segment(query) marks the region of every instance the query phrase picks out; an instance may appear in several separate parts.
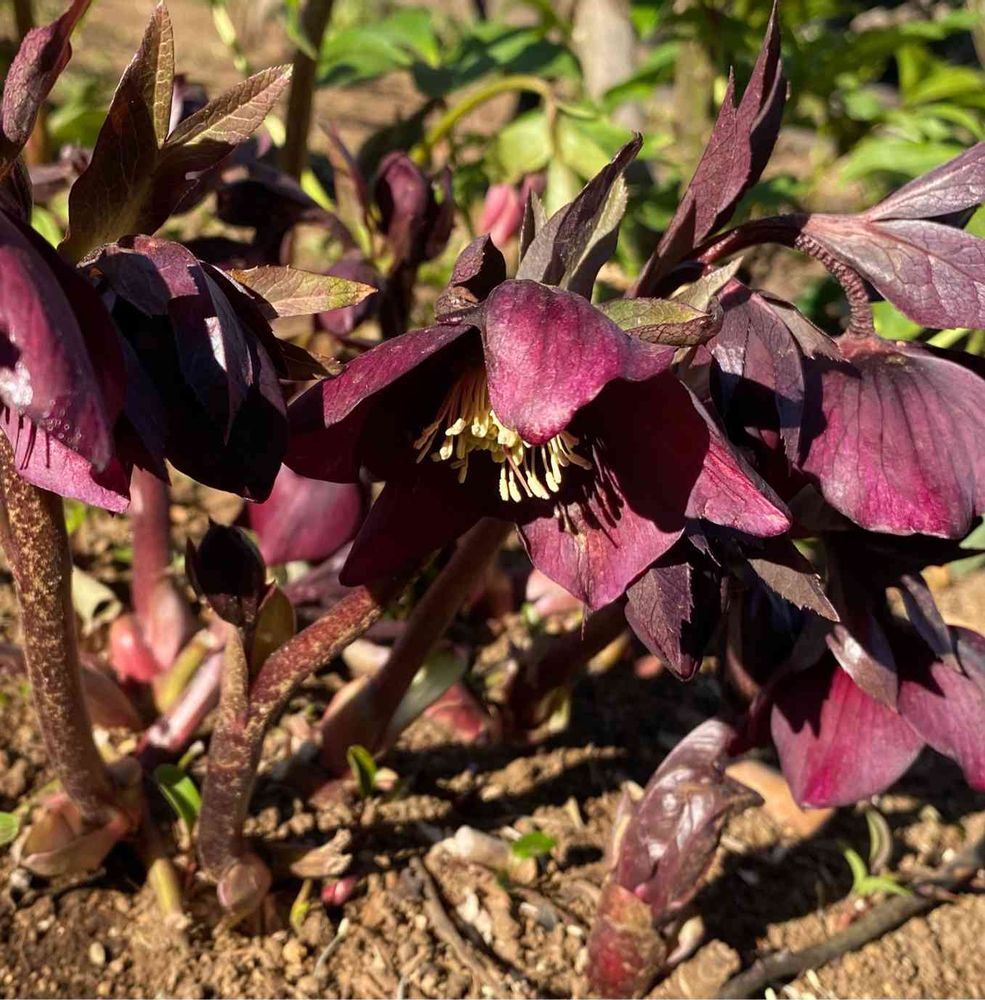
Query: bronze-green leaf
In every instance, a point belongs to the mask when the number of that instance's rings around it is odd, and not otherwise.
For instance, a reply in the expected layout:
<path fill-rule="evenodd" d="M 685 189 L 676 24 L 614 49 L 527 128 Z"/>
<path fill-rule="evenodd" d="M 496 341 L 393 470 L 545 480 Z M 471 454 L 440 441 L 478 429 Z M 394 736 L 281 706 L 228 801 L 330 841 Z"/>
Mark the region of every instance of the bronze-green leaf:
<path fill-rule="evenodd" d="M 260 306 L 266 318 L 301 316 L 355 305 L 377 290 L 370 286 L 359 282 L 288 267 L 263 266 L 245 270 L 234 270 L 229 273 L 236 281 L 245 286 L 261 300 Z"/>

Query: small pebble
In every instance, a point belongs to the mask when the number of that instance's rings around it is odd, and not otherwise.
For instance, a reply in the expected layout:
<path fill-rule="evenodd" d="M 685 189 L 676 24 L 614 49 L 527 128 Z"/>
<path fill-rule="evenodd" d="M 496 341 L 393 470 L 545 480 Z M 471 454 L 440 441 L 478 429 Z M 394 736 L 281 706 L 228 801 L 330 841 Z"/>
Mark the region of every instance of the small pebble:
<path fill-rule="evenodd" d="M 306 947 L 296 938 L 291 938 L 283 947 L 282 952 L 282 956 L 286 965 L 291 966 L 300 966 L 306 957 Z"/>
<path fill-rule="evenodd" d="M 98 967 L 103 966 L 106 962 L 106 950 L 103 944 L 95 940 L 89 947 L 88 952 L 88 957 L 91 964 Z"/>
<path fill-rule="evenodd" d="M 298 979 L 296 986 L 298 992 L 310 997 L 314 997 L 319 995 L 321 991 L 320 983 L 317 977 L 309 974 Z"/>

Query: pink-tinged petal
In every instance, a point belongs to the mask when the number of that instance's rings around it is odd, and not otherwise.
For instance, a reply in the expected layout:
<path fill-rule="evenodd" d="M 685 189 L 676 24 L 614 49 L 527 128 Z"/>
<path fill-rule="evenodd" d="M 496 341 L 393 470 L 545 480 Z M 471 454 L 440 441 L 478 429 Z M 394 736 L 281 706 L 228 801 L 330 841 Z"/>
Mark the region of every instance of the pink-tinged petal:
<path fill-rule="evenodd" d="M 493 184 L 488 190 L 484 202 L 478 228 L 479 233 L 488 233 L 493 243 L 502 249 L 518 230 L 523 214 L 523 202 L 517 188 L 510 184 Z"/>
<path fill-rule="evenodd" d="M 863 528 L 878 532 L 960 537 L 967 533 L 974 517 L 985 508 L 985 381 L 962 366 L 917 347 L 891 346 L 873 339 L 857 345 L 844 341 L 842 348 L 854 367 L 825 366 L 819 370 L 821 426 L 808 432 L 808 453 L 801 467 L 817 480 L 826 501 Z"/>
<path fill-rule="evenodd" d="M 735 452 L 705 408 L 692 396 L 693 409 L 707 429 L 707 443 L 701 471 L 694 485 L 687 507 L 688 517 L 701 518 L 726 527 L 760 537 L 769 537 L 781 534 L 790 528 L 791 520 L 783 504 L 770 489 Z M 678 434 L 677 424 L 666 425 L 665 433 Z"/>
<path fill-rule="evenodd" d="M 851 617 L 850 628 L 841 623 L 836 624 L 832 632 L 826 636 L 826 643 L 841 667 L 863 691 L 890 709 L 898 709 L 899 681 L 896 662 L 886 634 L 874 616 L 865 609 L 850 607 L 847 612 Z"/>
<path fill-rule="evenodd" d="M 667 370 L 673 361 L 674 349 L 647 344 L 625 333 L 581 296 L 527 280 L 506 282 L 494 289 L 485 302 L 483 340 L 491 406 L 502 423 L 513 429 L 529 444 L 541 445 L 566 428 L 577 411 L 592 401 L 612 379 L 644 380 Z"/>
<path fill-rule="evenodd" d="M 319 561 L 328 557 L 354 536 L 363 518 L 366 504 L 363 488 L 355 484 L 341 484 L 305 478 L 282 465 L 269 498 L 265 502 L 248 506 L 246 512 L 248 523 L 257 534 L 260 551 L 269 566 L 296 560 Z"/>
<path fill-rule="evenodd" d="M 965 674 L 974 681 L 981 690 L 985 693 L 985 637 L 973 630 L 962 627 L 952 627 L 951 632 L 959 662 Z"/>
<path fill-rule="evenodd" d="M 862 691 L 844 671 L 827 658 L 821 665 L 796 673 L 778 685 L 771 720 L 772 733 L 783 771 L 798 804 L 811 807 L 848 805 L 885 790 L 907 771 L 923 747 L 923 740 L 903 718 Z"/>
<path fill-rule="evenodd" d="M 978 790 L 985 790 L 985 690 L 972 678 L 939 661 L 932 661 L 919 667 L 909 663 L 900 684 L 899 713 L 932 748 L 955 760 L 961 767 L 970 786 Z"/>
<path fill-rule="evenodd" d="M 985 327 L 985 240 L 940 223 L 907 219 L 879 220 L 864 216 L 813 215 L 808 218 L 803 231 L 814 238 L 841 260 L 860 272 L 888 300 L 914 321 L 930 328 Z"/>
<path fill-rule="evenodd" d="M 0 409 L 0 426 L 11 444 L 18 473 L 27 481 L 64 497 L 70 498 L 117 513 L 125 512 L 129 505 L 129 475 L 118 459 L 113 458 L 103 470 L 97 471 L 89 460 L 68 448 L 57 439 L 6 408 Z"/>
<path fill-rule="evenodd" d="M 354 482 L 358 478 L 361 461 L 360 443 L 368 420 L 379 402 L 378 395 L 413 374 L 416 368 L 473 329 L 470 325 L 440 324 L 433 327 L 412 331 L 380 344 L 352 361 L 338 378 L 324 380 L 301 395 L 290 407 L 291 438 L 285 463 L 294 471 L 305 476 L 339 482 Z M 434 410 L 440 405 L 440 398 L 434 398 Z M 407 428 L 411 434 L 422 428 Z"/>
<path fill-rule="evenodd" d="M 591 456 L 596 468 L 577 493 L 563 498 L 564 520 L 549 510 L 520 527 L 533 564 L 595 610 L 620 596 L 634 579 L 675 544 L 683 532 L 689 499 L 708 446 L 709 434 L 704 420 L 696 414 L 690 393 L 674 376 L 664 375 L 644 383 L 619 383 L 607 389 L 585 418 L 598 442 Z"/>
<path fill-rule="evenodd" d="M 356 538 L 340 575 L 340 581 L 347 586 L 372 583 L 420 563 L 426 556 L 462 535 L 487 513 L 479 492 L 457 482 L 457 473 L 444 462 L 437 463 L 426 460 L 406 475 L 389 481 L 371 508 Z"/>

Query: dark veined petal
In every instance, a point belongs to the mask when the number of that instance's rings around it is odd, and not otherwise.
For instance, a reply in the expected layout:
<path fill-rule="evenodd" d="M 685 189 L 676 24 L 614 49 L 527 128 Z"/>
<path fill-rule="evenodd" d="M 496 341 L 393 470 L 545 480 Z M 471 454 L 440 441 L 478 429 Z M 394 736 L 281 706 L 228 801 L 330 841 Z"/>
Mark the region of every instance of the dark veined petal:
<path fill-rule="evenodd" d="M 405 475 L 389 480 L 366 517 L 340 575 L 341 582 L 348 586 L 372 583 L 420 563 L 425 556 L 458 538 L 487 513 L 487 505 L 483 503 L 484 490 L 457 483 L 457 474 L 445 463 L 426 460 Z"/>
<path fill-rule="evenodd" d="M 669 369 L 675 349 L 647 344 L 625 333 L 581 296 L 526 280 L 502 283 L 491 292 L 484 306 L 483 341 L 491 405 L 503 425 L 513 428 L 529 444 L 542 445 L 567 427 L 576 412 L 590 402 L 613 379 L 644 380 Z"/>
<path fill-rule="evenodd" d="M 0 400 L 97 467 L 106 467 L 113 455 L 112 427 L 124 399 L 123 359 L 112 323 L 95 290 L 80 277 L 30 228 L 0 212 Z"/>
<path fill-rule="evenodd" d="M 985 690 L 970 676 L 939 660 L 932 659 L 913 642 L 906 647 L 911 655 L 901 679 L 899 698 L 899 713 L 932 748 L 955 760 L 961 767 L 970 786 L 978 790 L 985 790 Z"/>
<path fill-rule="evenodd" d="M 290 407 L 291 437 L 286 464 L 301 475 L 339 482 L 355 482 L 361 463 L 360 440 L 368 419 L 379 402 L 381 393 L 406 377 L 411 377 L 418 366 L 459 339 L 473 328 L 466 324 L 439 324 L 428 328 L 412 331 L 380 344 L 351 362 L 337 378 L 325 380 L 303 393 Z M 434 398 L 434 410 L 440 403 L 440 398 Z"/>
<path fill-rule="evenodd" d="M 125 512 L 129 505 L 129 471 L 115 456 L 104 469 L 97 471 L 87 458 L 73 451 L 53 436 L 33 425 L 30 421 L 3 407 L 0 411 L 0 423 L 13 448 L 16 468 L 22 478 L 35 485 L 60 495 L 117 513 Z"/>
<path fill-rule="evenodd" d="M 585 415 L 584 422 L 598 442 L 593 454 L 594 472 L 576 495 L 563 497 L 563 519 L 550 510 L 520 527 L 533 564 L 592 608 L 599 608 L 620 596 L 630 583 L 677 542 L 684 529 L 688 502 L 708 448 L 709 434 L 705 422 L 695 411 L 690 394 L 674 376 L 664 374 L 646 382 L 615 384 L 605 391 Z"/>
<path fill-rule="evenodd" d="M 847 805 L 885 790 L 906 772 L 918 755 L 924 742 L 905 719 L 868 695 L 827 656 L 818 666 L 793 674 L 777 686 L 771 722 L 772 736 L 778 751 L 783 772 L 798 803 L 812 807 Z"/>
<path fill-rule="evenodd" d="M 858 344 L 845 342 L 841 345 L 853 368 L 818 363 L 820 426 L 811 429 L 803 469 L 816 478 L 827 502 L 865 529 L 878 532 L 959 537 L 968 532 L 974 516 L 985 510 L 985 380 L 964 367 L 921 348 L 868 340 Z"/>

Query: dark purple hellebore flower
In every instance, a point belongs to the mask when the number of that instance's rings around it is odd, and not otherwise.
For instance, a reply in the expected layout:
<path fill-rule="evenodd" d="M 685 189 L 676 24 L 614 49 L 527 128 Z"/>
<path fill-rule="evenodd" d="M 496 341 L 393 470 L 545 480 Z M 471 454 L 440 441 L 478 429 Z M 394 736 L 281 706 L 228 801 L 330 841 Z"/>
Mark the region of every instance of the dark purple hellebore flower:
<path fill-rule="evenodd" d="M 783 771 L 798 802 L 806 806 L 847 805 L 885 790 L 907 771 L 925 744 L 958 762 L 970 786 L 985 791 L 985 693 L 972 651 L 980 651 L 985 639 L 969 629 L 952 628 L 950 632 L 958 653 L 956 667 L 939 659 L 909 631 L 900 629 L 892 636 L 898 677 L 898 701 L 895 709 L 876 699 L 854 680 L 830 653 L 815 666 L 790 676 L 777 686 L 771 724 Z"/>
<path fill-rule="evenodd" d="M 365 583 L 393 572 L 457 537 L 484 516 L 517 522 L 534 564 L 593 608 L 609 602 L 679 539 L 688 517 L 708 519 L 753 534 L 776 535 L 790 526 L 785 510 L 761 493 L 700 404 L 670 371 L 675 350 L 650 344 L 623 332 L 581 296 L 523 279 L 498 284 L 475 311 L 387 341 L 353 361 L 341 376 L 313 387 L 291 406 L 292 435 L 287 463 L 300 474 L 341 482 L 356 482 L 362 465 L 387 483 L 357 538 L 341 578 L 348 583 Z"/>
<path fill-rule="evenodd" d="M 805 426 L 805 456 L 800 467 L 816 480 L 827 502 L 863 528 L 878 532 L 959 538 L 968 532 L 974 519 L 985 507 L 985 380 L 956 358 L 915 345 L 890 343 L 876 338 L 842 337 L 839 346 L 849 364 L 815 363 L 814 409 L 819 427 Z"/>

